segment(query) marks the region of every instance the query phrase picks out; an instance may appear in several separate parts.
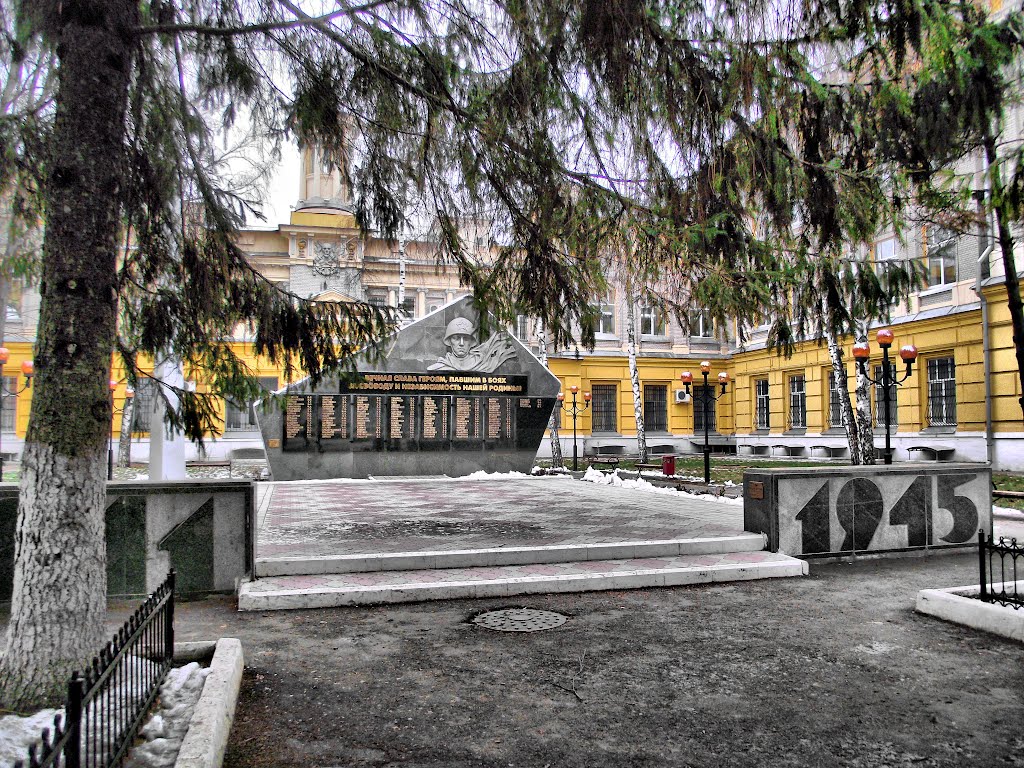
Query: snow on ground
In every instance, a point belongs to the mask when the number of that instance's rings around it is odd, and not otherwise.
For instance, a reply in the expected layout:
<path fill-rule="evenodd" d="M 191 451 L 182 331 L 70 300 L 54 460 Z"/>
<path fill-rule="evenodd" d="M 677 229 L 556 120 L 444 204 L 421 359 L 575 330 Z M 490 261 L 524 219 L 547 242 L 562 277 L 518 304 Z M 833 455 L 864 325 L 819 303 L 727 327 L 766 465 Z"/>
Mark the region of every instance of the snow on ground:
<path fill-rule="evenodd" d="M 157 710 L 139 732 L 144 742 L 131 750 L 124 764 L 125 768 L 170 768 L 174 765 L 183 740 L 187 732 L 192 715 L 210 670 L 192 662 L 182 667 L 171 669 L 160 690 Z"/>
<path fill-rule="evenodd" d="M 29 716 L 8 715 L 0 719 L 0 765 L 11 766 L 19 759 L 28 765 L 28 746 L 39 740 L 44 728 L 50 729 L 51 738 L 54 731 L 54 716 L 60 714 L 63 719 L 63 708 L 59 709 L 45 709 Z"/>
<path fill-rule="evenodd" d="M 142 728 L 139 736 L 146 741 L 132 750 L 125 765 L 134 768 L 169 768 L 173 766 L 209 670 L 193 662 L 183 667 L 171 669 L 161 687 L 156 712 Z M 0 766 L 12 766 L 18 759 L 28 764 L 28 747 L 40 739 L 44 728 L 48 728 L 52 739 L 54 715 L 60 714 L 63 719 L 64 709 L 44 709 L 29 716 L 10 715 L 0 718 Z M 112 697 L 111 701 L 126 701 L 134 695 L 130 693 Z M 102 713 L 97 713 L 98 732 L 102 732 Z M 86 742 L 83 735 L 83 753 Z"/>
<path fill-rule="evenodd" d="M 623 479 L 616 473 L 606 474 L 589 466 L 582 479 L 583 481 L 613 486 L 625 489 L 672 495 L 684 495 L 705 501 L 742 506 L 743 498 L 731 498 L 724 496 L 715 496 L 707 494 L 696 494 L 685 491 L 678 491 L 674 489 L 656 486 L 641 477 L 634 479 Z"/>

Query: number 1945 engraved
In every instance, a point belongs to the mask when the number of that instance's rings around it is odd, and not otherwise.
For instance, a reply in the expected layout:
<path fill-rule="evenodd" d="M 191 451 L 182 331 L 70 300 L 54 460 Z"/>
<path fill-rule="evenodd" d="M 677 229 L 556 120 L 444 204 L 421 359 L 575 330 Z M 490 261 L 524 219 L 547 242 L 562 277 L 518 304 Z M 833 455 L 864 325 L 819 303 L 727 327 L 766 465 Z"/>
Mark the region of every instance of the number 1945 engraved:
<path fill-rule="evenodd" d="M 956 489 L 976 478 L 977 474 L 924 475 L 917 477 L 889 509 L 888 522 L 890 526 L 906 526 L 906 547 L 928 547 L 938 543 L 961 544 L 972 539 L 979 524 L 978 508 L 970 498 L 955 494 Z M 802 554 L 868 550 L 884 518 L 885 508 L 882 489 L 873 480 L 866 478 L 850 479 L 840 487 L 835 499 L 835 518 L 844 534 L 842 542 L 836 550 L 831 548 L 833 519 L 829 481 L 825 481 L 794 517 L 801 523 Z M 936 542 L 934 538 L 935 503 L 952 516 L 952 528 Z"/>

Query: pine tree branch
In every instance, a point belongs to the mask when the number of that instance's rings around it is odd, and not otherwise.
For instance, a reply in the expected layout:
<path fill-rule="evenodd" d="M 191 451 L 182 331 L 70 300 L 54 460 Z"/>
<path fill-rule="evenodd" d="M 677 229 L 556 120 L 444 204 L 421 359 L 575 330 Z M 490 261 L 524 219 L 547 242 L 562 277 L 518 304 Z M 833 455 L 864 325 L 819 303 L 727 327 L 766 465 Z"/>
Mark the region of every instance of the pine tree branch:
<path fill-rule="evenodd" d="M 203 24 L 164 24 L 143 26 L 134 30 L 137 35 L 153 35 L 168 34 L 175 35 L 189 33 L 218 37 L 226 37 L 259 34 L 263 34 L 273 31 L 298 28 L 326 23 L 340 17 L 362 13 L 393 1 L 391 0 L 372 0 L 364 4 L 351 7 L 344 7 L 332 12 L 315 17 L 306 16 L 286 21 L 267 22 L 250 25 L 231 27 Z M 285 2 L 286 7 L 291 5 Z"/>

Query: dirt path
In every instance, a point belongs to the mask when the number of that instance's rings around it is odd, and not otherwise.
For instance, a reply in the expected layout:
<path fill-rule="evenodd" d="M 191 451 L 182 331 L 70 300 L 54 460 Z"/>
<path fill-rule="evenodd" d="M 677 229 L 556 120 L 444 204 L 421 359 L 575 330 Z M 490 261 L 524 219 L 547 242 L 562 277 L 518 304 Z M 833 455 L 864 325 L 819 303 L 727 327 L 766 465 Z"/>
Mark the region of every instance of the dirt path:
<path fill-rule="evenodd" d="M 1024 646 L 914 614 L 912 607 L 917 589 L 977 582 L 972 555 L 812 565 L 811 577 L 716 586 L 318 611 L 236 614 L 227 599 L 187 603 L 178 610 L 179 639 L 241 636 L 249 664 L 225 766 L 445 766 L 587 766 L 846 766 L 868 768 L 899 766 L 1024 766 Z M 567 613 L 572 617 L 559 629 L 532 634 L 495 633 L 466 623 L 477 611 L 520 604 Z"/>

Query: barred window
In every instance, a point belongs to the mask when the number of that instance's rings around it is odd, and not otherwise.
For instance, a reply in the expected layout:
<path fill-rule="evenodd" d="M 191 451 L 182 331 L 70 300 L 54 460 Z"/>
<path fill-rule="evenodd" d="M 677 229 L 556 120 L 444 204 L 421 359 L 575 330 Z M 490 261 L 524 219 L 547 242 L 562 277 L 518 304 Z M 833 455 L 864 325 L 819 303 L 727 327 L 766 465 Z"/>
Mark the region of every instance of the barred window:
<path fill-rule="evenodd" d="M 694 433 L 705 431 L 705 417 L 708 431 L 716 431 L 716 401 L 714 397 L 716 388 L 713 384 L 707 387 L 700 385 L 694 387 L 694 394 L 692 399 L 694 416 Z"/>
<path fill-rule="evenodd" d="M 956 411 L 955 365 L 953 356 L 927 360 L 928 393 L 928 414 L 930 426 L 955 426 L 957 422 Z"/>
<path fill-rule="evenodd" d="M 756 415 L 756 428 L 762 430 L 770 429 L 770 410 L 769 381 L 766 379 L 759 379 L 755 381 Z"/>
<path fill-rule="evenodd" d="M 154 398 L 158 396 L 156 390 L 157 384 L 150 378 L 140 378 L 137 383 L 133 400 L 132 419 L 132 433 L 148 433 L 150 429 L 150 419 L 154 406 Z"/>
<path fill-rule="evenodd" d="M 806 428 L 806 383 L 804 375 L 794 375 L 789 377 L 789 428 Z"/>
<path fill-rule="evenodd" d="M 643 393 L 643 413 L 645 430 L 656 432 L 668 431 L 667 412 L 667 385 L 645 385 Z"/>
<path fill-rule="evenodd" d="M 881 383 L 875 383 L 875 394 L 874 427 L 882 428 L 886 425 L 884 406 L 885 389 Z M 893 427 L 898 426 L 897 387 L 894 383 L 889 386 L 889 424 Z M 882 381 L 883 365 L 875 365 L 874 370 L 874 379 L 878 382 Z M 897 373 L 894 362 L 889 362 L 889 369 L 890 381 L 895 381 Z"/>
<path fill-rule="evenodd" d="M 516 318 L 514 333 L 515 337 L 524 342 L 528 340 L 530 334 L 531 318 L 526 315 L 518 314 Z"/>
<path fill-rule="evenodd" d="M 15 429 L 17 398 L 17 394 L 12 394 L 17 391 L 19 384 L 19 380 L 17 376 L 7 377 L 3 377 L 3 385 L 4 391 L 0 397 L 0 430 L 7 432 L 13 432 Z"/>
<path fill-rule="evenodd" d="M 617 385 L 595 384 L 592 389 L 592 432 L 618 432 L 617 415 Z"/>
<path fill-rule="evenodd" d="M 225 431 L 237 431 L 252 430 L 257 428 L 257 421 L 255 413 L 255 401 L 245 406 L 241 406 L 230 400 L 225 400 Z M 267 392 L 276 390 L 278 386 L 278 377 L 258 377 L 260 385 Z"/>
<path fill-rule="evenodd" d="M 829 428 L 839 428 L 843 426 L 842 407 L 840 399 L 840 389 L 842 385 L 839 380 L 839 374 L 833 370 L 829 379 L 829 408 L 827 421 Z"/>

